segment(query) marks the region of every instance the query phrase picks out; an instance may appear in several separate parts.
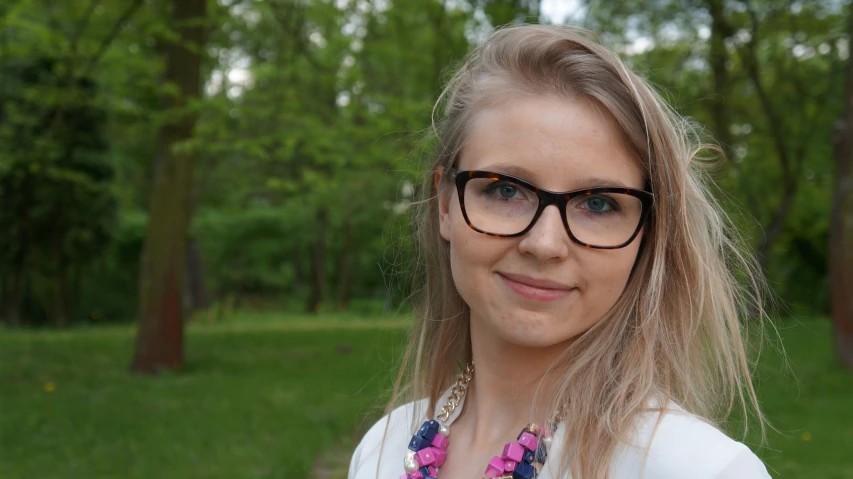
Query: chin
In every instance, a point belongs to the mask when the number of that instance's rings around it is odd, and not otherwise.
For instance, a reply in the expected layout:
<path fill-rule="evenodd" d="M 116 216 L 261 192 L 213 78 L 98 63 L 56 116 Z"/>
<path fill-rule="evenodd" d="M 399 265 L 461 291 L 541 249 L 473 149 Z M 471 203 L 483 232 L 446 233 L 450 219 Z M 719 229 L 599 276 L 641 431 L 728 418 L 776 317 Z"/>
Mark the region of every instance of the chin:
<path fill-rule="evenodd" d="M 582 334 L 583 330 L 566 329 L 565 319 L 561 319 L 558 324 L 556 319 L 549 315 L 538 314 L 530 311 L 521 311 L 516 314 L 508 317 L 504 316 L 506 321 L 502 324 L 487 324 L 486 328 L 494 330 L 504 341 L 521 347 L 534 348 L 547 348 L 568 342 Z"/>
<path fill-rule="evenodd" d="M 542 337 L 536 336 L 530 336 L 521 338 L 515 337 L 511 338 L 507 338 L 508 341 L 519 347 L 541 349 L 550 348 L 560 344 L 566 343 L 573 337 L 567 338 L 562 338 L 557 342 L 553 336 L 546 336 Z"/>

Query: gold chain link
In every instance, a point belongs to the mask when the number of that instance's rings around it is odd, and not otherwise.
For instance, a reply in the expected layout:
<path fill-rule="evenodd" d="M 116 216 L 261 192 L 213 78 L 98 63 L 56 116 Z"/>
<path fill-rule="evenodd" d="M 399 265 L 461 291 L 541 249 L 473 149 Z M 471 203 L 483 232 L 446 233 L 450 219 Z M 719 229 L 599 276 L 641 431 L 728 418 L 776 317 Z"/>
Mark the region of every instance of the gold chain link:
<path fill-rule="evenodd" d="M 469 362 L 465 370 L 460 375 L 452 389 L 450 394 L 442 408 L 438 416 L 438 418 L 442 423 L 447 421 L 452 414 L 466 393 L 469 383 L 473 377 L 474 370 L 474 366 L 473 362 Z"/>

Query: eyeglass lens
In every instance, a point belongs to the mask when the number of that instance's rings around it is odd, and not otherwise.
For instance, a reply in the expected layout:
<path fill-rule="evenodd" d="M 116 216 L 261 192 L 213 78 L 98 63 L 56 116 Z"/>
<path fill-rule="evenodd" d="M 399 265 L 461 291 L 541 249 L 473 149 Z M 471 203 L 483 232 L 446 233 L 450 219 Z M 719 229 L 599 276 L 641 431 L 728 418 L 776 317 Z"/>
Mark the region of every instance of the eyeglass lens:
<path fill-rule="evenodd" d="M 490 178 L 472 178 L 467 182 L 464 193 L 464 207 L 469 220 L 474 227 L 485 232 L 501 235 L 510 235 L 520 233 L 532 222 L 540 203 L 537 194 L 523 185 L 507 180 L 497 180 Z M 577 240 L 593 246 L 608 247 L 617 246 L 628 241 L 634 233 L 642 216 L 642 201 L 634 196 L 618 193 L 601 193 L 580 196 L 571 199 L 567 204 L 566 215 L 570 230 Z"/>

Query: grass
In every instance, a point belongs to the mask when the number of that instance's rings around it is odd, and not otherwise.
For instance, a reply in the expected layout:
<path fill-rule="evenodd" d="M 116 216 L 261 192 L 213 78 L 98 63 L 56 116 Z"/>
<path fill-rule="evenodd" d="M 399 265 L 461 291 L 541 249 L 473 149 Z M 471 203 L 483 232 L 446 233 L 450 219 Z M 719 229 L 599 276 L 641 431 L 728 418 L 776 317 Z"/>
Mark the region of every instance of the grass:
<path fill-rule="evenodd" d="M 353 445 L 379 413 L 376 400 L 387 387 L 404 338 L 406 321 L 351 317 L 340 315 L 319 318 L 260 315 L 222 321 L 192 323 L 187 332 L 187 362 L 184 372 L 152 378 L 127 374 L 134 332 L 129 326 L 94 327 L 68 331 L 4 331 L 0 338 L 0 479 L 47 478 L 268 478 L 343 477 Z M 775 477 L 840 479 L 853 477 L 853 373 L 843 370 L 834 360 L 827 320 L 785 323 L 781 332 L 796 380 L 785 373 L 779 355 L 764 354 L 758 372 L 759 392 L 763 407 L 780 433 L 771 433 L 769 447 L 758 451 Z"/>
<path fill-rule="evenodd" d="M 47 478 L 313 478 L 315 457 L 329 450 L 340 450 L 345 456 L 377 413 L 372 407 L 387 381 L 403 340 L 402 321 L 369 321 L 344 324 L 339 320 L 305 322 L 291 319 L 274 322 L 255 321 L 191 325 L 187 335 L 187 362 L 184 372 L 152 378 L 127 374 L 133 338 L 130 327 L 93 328 L 59 332 L 8 332 L 0 334 L 0 479 Z M 347 458 L 327 458 L 335 466 L 346 464 Z"/>
<path fill-rule="evenodd" d="M 790 372 L 785 367 L 781 356 L 773 351 L 765 351 L 757 369 L 756 381 L 762 408 L 777 431 L 769 433 L 767 449 L 757 449 L 773 477 L 829 479 L 853 479 L 853 372 L 843 368 L 835 359 L 830 322 L 825 320 L 784 321 L 779 328 L 790 366 Z M 758 442 L 757 434 L 750 434 L 750 446 Z"/>

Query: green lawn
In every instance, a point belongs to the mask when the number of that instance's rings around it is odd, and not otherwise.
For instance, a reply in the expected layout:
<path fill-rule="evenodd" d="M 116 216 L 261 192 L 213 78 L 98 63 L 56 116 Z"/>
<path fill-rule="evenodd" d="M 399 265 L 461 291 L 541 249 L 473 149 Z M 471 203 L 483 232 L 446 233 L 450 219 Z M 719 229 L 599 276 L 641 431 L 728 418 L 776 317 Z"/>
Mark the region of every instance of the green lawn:
<path fill-rule="evenodd" d="M 127 375 L 133 336 L 130 327 L 105 327 L 59 332 L 0 331 L 0 479 L 59 478 L 279 478 L 342 477 L 355 441 L 378 415 L 376 398 L 388 387 L 404 337 L 405 321 L 336 316 L 320 319 L 267 315 L 235 320 L 192 323 L 187 336 L 187 365 L 183 373 L 152 378 Z M 771 468 L 773 477 L 800 478 L 852 478 L 853 466 L 853 374 L 842 370 L 833 360 L 827 321 L 809 321 L 798 324 L 786 322 L 782 334 L 797 380 L 784 376 L 778 355 L 765 354 L 760 367 L 760 395 L 766 411 L 782 434 L 771 434 L 770 448 L 759 452 Z"/>
<path fill-rule="evenodd" d="M 759 364 L 757 379 L 762 407 L 778 433 L 769 433 L 768 448 L 756 451 L 765 461 L 772 476 L 788 478 L 853 479 L 853 372 L 843 369 L 835 359 L 829 320 L 811 320 L 793 321 L 781 322 L 780 332 L 791 370 L 786 370 L 779 354 L 767 347 Z"/>

